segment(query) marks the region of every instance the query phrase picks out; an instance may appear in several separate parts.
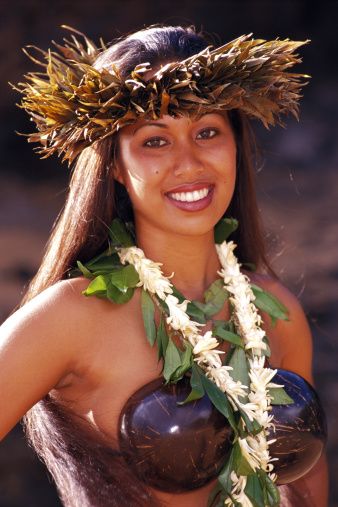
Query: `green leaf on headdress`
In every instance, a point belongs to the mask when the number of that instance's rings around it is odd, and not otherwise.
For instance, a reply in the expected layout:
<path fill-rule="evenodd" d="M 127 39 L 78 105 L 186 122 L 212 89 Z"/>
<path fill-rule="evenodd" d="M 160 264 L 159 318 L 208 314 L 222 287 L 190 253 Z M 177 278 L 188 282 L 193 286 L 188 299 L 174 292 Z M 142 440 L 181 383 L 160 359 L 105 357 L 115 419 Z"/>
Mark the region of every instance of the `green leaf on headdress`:
<path fill-rule="evenodd" d="M 238 228 L 238 222 L 236 219 L 232 218 L 222 218 L 216 225 L 214 229 L 214 239 L 216 244 L 220 244 L 227 240 L 230 235 Z"/>

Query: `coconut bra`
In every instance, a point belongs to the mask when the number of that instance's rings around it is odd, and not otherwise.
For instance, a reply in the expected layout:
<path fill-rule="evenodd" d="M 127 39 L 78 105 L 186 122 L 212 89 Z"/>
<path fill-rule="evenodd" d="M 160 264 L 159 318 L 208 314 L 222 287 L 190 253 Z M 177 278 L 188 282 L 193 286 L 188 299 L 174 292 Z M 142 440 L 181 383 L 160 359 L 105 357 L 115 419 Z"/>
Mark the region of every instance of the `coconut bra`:
<path fill-rule="evenodd" d="M 147 485 L 163 491 L 177 493 L 189 491 L 203 486 L 215 478 L 227 461 L 232 447 L 233 431 L 227 420 L 213 405 L 207 396 L 186 404 L 180 405 L 190 393 L 190 379 L 186 376 L 175 384 L 165 384 L 163 378 L 158 378 L 142 387 L 129 398 L 122 410 L 119 422 L 119 445 L 123 456 L 135 474 Z M 325 443 L 327 430 L 324 413 L 317 394 L 308 382 L 293 372 L 279 369 L 275 380 L 281 383 L 289 396 L 294 400 L 294 404 L 286 405 L 273 405 L 272 410 L 275 428 L 271 435 L 276 441 L 270 445 L 270 452 L 273 458 L 277 458 L 274 467 L 278 475 L 278 484 L 284 484 L 294 481 L 308 472 L 320 457 Z"/>

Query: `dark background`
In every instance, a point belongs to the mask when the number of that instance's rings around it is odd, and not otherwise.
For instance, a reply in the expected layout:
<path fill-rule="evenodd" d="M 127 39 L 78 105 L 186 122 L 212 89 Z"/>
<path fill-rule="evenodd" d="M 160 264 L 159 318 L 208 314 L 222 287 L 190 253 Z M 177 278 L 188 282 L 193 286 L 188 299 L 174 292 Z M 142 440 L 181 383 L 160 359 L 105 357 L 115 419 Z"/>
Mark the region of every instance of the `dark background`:
<path fill-rule="evenodd" d="M 100 35 L 106 43 L 121 35 L 154 23 L 179 24 L 193 24 L 211 34 L 221 44 L 244 33 L 253 33 L 256 38 L 290 38 L 298 40 L 311 39 L 311 44 L 301 49 L 304 61 L 298 70 L 312 75 L 311 83 L 304 89 L 300 123 L 290 118 L 287 130 L 278 127 L 268 132 L 256 125 L 256 129 L 263 155 L 257 177 L 260 205 L 266 228 L 273 266 L 283 281 L 302 301 L 314 335 L 314 369 L 316 384 L 328 415 L 329 437 L 328 448 L 331 476 L 331 507 L 338 507 L 338 438 L 337 434 L 338 414 L 337 288 L 338 274 L 337 260 L 338 232 L 337 219 L 338 185 L 338 114 L 338 68 L 337 51 L 338 2 L 274 1 L 250 1 L 174 0 L 170 2 L 136 0 L 58 1 L 26 0 L 0 0 L 0 78 L 1 82 L 0 105 L 1 111 L 0 134 L 1 151 L 0 178 L 0 317 L 4 320 L 18 303 L 25 285 L 37 268 L 52 224 L 63 204 L 69 172 L 56 158 L 40 161 L 24 138 L 16 136 L 14 131 L 29 132 L 32 128 L 24 112 L 14 107 L 20 97 L 7 86 L 7 81 L 18 82 L 25 71 L 36 70 L 20 49 L 30 43 L 47 50 L 51 39 L 60 42 L 67 32 L 59 27 L 64 23 L 84 32 L 98 44 Z M 19 424 L 0 445 L 0 507 L 52 507 L 59 504 L 46 473 L 25 443 Z"/>

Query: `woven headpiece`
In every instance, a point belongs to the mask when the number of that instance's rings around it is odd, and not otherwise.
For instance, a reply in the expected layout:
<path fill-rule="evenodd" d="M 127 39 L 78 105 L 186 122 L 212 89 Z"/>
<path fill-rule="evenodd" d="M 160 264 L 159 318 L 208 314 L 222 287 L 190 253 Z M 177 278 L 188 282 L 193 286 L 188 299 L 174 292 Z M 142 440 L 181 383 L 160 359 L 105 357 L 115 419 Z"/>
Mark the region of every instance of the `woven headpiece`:
<path fill-rule="evenodd" d="M 216 49 L 210 47 L 182 61 L 167 64 L 155 73 L 152 78 L 146 79 L 145 74 L 151 67 L 149 63 L 137 65 L 128 78 L 124 79 L 115 65 L 100 70 L 95 68 L 95 61 L 106 47 L 103 41 L 99 48 L 83 34 L 64 26 L 83 37 L 82 43 L 72 34 L 71 41 L 64 39 L 64 46 L 54 43 L 56 50 L 45 51 L 35 48 L 44 57 L 42 62 L 25 52 L 34 62 L 43 67 L 44 72 L 28 73 L 25 77 L 27 81 L 12 87 L 24 95 L 19 107 L 26 110 L 36 125 L 38 132 L 27 135 L 29 142 L 38 142 L 43 146 L 36 148 L 37 152 L 45 158 L 56 152 L 70 164 L 85 147 L 116 132 L 121 128 L 136 121 L 141 117 L 157 119 L 166 114 L 177 116 L 184 114 L 198 116 L 209 112 L 239 109 L 252 117 L 260 119 L 266 127 L 277 124 L 283 125 L 281 115 L 291 113 L 298 119 L 298 103 L 302 86 L 308 75 L 292 73 L 288 70 L 301 60 L 294 51 L 309 41 L 274 40 L 250 39 L 251 35 L 244 35 Z"/>

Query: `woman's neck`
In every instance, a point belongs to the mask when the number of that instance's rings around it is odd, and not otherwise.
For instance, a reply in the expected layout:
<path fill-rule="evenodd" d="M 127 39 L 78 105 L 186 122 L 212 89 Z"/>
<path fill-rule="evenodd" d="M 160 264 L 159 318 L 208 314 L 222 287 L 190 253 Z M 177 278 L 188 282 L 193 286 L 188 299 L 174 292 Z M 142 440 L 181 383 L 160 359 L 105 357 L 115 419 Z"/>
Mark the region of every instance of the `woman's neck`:
<path fill-rule="evenodd" d="M 186 236 L 180 235 L 166 231 L 161 231 L 150 226 L 146 227 L 142 226 L 142 231 L 137 233 L 137 244 L 144 252 L 146 256 L 153 261 L 162 263 L 162 270 L 165 276 L 169 276 L 173 273 L 175 274 L 171 280 L 178 290 L 187 298 L 191 300 L 203 300 L 203 294 L 208 286 L 217 278 L 217 272 L 220 268 L 220 264 L 214 243 L 214 236 L 213 231 L 197 236 Z"/>

